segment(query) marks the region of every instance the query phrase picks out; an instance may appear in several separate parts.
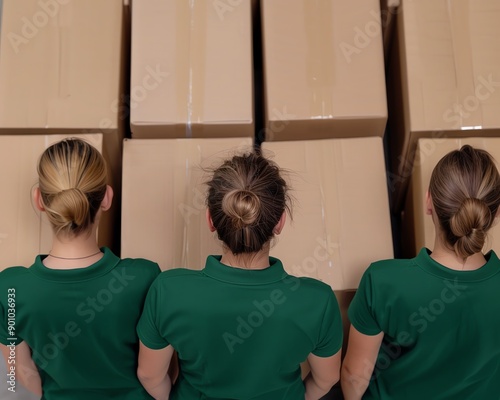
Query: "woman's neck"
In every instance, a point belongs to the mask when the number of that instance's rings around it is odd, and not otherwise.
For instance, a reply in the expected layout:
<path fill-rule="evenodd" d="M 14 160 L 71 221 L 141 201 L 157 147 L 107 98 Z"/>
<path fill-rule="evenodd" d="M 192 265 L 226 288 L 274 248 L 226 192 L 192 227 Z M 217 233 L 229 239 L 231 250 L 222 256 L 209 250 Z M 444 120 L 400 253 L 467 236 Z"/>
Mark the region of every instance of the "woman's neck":
<path fill-rule="evenodd" d="M 222 254 L 221 263 L 225 265 L 237 268 L 253 270 L 260 270 L 269 267 L 269 248 L 267 248 L 255 253 L 246 253 L 235 255 L 230 250 L 224 249 Z"/>
<path fill-rule="evenodd" d="M 46 267 L 54 269 L 66 269 L 83 268 L 91 265 L 98 261 L 103 255 L 98 246 L 97 239 L 96 228 L 89 232 L 84 232 L 76 237 L 58 236 L 54 235 L 51 249 L 48 256 L 42 261 Z"/>
<path fill-rule="evenodd" d="M 484 255 L 480 252 L 463 259 L 457 255 L 453 249 L 446 245 L 439 235 L 439 231 L 436 231 L 436 237 L 434 247 L 430 257 L 442 265 L 448 268 L 459 271 L 464 270 L 475 270 L 481 268 L 486 262 Z"/>

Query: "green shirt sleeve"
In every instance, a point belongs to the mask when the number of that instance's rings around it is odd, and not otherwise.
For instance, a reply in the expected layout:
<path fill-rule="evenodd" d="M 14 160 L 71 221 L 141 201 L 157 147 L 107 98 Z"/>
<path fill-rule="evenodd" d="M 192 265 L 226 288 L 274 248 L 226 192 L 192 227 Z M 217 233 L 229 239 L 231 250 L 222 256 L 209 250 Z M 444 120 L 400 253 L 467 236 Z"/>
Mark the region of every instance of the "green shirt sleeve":
<path fill-rule="evenodd" d="M 142 314 L 137 326 L 137 333 L 142 343 L 148 348 L 158 350 L 167 347 L 170 343 L 162 336 L 158 326 L 161 310 L 161 287 L 159 287 L 158 280 L 156 280 L 149 289 L 145 302 Z"/>
<path fill-rule="evenodd" d="M 378 334 L 382 331 L 376 317 L 373 275 L 373 271 L 369 268 L 364 274 L 362 278 L 358 289 L 348 309 L 348 316 L 351 323 L 357 331 L 363 334 L 372 336 Z"/>
<path fill-rule="evenodd" d="M 329 357 L 334 355 L 339 351 L 342 346 L 343 338 L 342 320 L 340 311 L 337 300 L 332 290 L 330 290 L 328 296 L 320 332 L 320 338 L 317 347 L 312 353 L 319 357 Z"/>

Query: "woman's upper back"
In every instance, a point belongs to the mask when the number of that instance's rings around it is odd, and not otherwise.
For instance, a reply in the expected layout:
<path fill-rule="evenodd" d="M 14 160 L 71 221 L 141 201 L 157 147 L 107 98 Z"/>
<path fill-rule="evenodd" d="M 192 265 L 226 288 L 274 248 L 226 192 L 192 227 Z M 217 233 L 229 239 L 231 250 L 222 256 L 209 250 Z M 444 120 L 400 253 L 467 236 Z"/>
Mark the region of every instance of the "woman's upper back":
<path fill-rule="evenodd" d="M 47 268 L 42 264 L 43 256 L 39 256 L 30 268 L 15 267 L 4 270 L 0 276 L 0 287 L 1 293 L 0 308 L 2 320 L 0 336 L 6 339 L 7 313 L 7 289 L 14 289 L 16 302 L 15 335 L 18 343 L 25 340 L 33 351 L 33 358 L 41 374 L 45 398 L 100 399 L 115 398 L 149 398 L 136 378 L 136 366 L 138 340 L 135 331 L 147 291 L 155 278 L 160 272 L 158 265 L 143 259 L 120 259 L 105 247 L 103 259 L 89 267 L 70 270 L 56 270 Z"/>
<path fill-rule="evenodd" d="M 297 278 L 286 274 L 279 260 L 270 257 L 271 267 L 261 270 L 249 270 L 230 267 L 220 264 L 220 257 L 210 256 L 204 270 L 198 271 L 179 269 L 163 272 L 152 286 L 138 328 L 140 340 L 149 348 L 163 348 L 169 343 L 178 351 L 181 367 L 181 381 L 174 391 L 174 398 L 199 398 L 193 396 L 201 393 L 211 399 L 226 398 L 287 399 L 304 398 L 304 389 L 300 376 L 299 364 L 311 353 L 324 357 L 334 355 L 342 345 L 341 319 L 336 299 L 330 287 L 318 281 L 306 278 Z"/>
<path fill-rule="evenodd" d="M 472 271 L 458 271 L 447 268 L 432 259 L 427 249 L 423 249 L 416 258 L 408 260 L 388 260 L 375 263 L 367 270 L 349 310 L 350 321 L 357 330 L 367 335 L 374 335 L 384 331 L 384 337 L 370 386 L 365 397 L 379 399 L 404 397 L 410 400 L 423 398 L 442 399 L 458 398 L 463 399 L 498 398 L 500 377 L 500 267 L 500 262 L 494 251 L 485 255 L 487 263 L 479 269 Z"/>

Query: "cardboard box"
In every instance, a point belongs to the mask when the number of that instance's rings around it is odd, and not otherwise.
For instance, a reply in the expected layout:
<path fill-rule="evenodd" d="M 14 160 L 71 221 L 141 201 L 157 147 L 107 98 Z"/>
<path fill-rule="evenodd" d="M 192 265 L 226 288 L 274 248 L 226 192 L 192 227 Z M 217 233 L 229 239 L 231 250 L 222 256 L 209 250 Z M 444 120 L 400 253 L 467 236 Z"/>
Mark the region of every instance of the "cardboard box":
<path fill-rule="evenodd" d="M 271 249 L 271 254 L 283 260 L 286 271 L 294 275 L 312 277 L 330 284 L 334 290 L 356 289 L 364 270 L 375 260 L 393 258 L 393 248 L 384 162 L 382 138 L 357 138 L 305 141 L 264 143 L 262 147 L 264 155 L 274 159 L 280 167 L 290 171 L 289 178 L 295 200 L 292 220 L 288 222 Z"/>
<path fill-rule="evenodd" d="M 131 121 L 132 138 L 192 138 L 229 137 L 254 137 L 253 99 L 252 29 L 251 0 L 242 0 L 235 2 L 219 1 L 150 0 L 132 2 Z"/>
<path fill-rule="evenodd" d="M 0 170 L 4 172 L 0 173 L 0 186 L 4 195 L 0 196 L 0 270 L 13 265 L 30 266 L 38 254 L 47 254 L 51 248 L 52 242 L 52 230 L 45 214 L 37 211 L 32 201 L 32 193 L 38 182 L 38 176 L 36 170 L 39 159 L 44 150 L 52 144 L 68 137 L 79 137 L 87 141 L 102 152 L 102 134 L 81 134 L 79 135 L 41 135 L 31 136 L 27 135 L 5 136 L 0 136 Z M 99 230 L 105 228 L 106 220 L 102 218 Z"/>
<path fill-rule="evenodd" d="M 217 167 L 228 157 L 253 150 L 251 138 L 233 138 L 229 139 L 134 139 L 124 141 L 122 223 L 122 257 L 144 257 L 158 262 L 162 269 L 181 267 L 193 269 L 201 269 L 205 266 L 206 257 L 211 254 L 221 254 L 221 245 L 216 236 L 208 230 L 205 215 L 205 202 L 206 186 L 204 182 L 210 178 L 210 173 L 203 170 Z"/>
<path fill-rule="evenodd" d="M 349 1 L 335 0 L 261 0 L 264 54 L 266 141 L 294 140 L 378 136 L 383 137 L 387 119 L 385 79 L 379 0 L 353 0 Z"/>
<path fill-rule="evenodd" d="M 119 205 L 121 170 L 121 150 L 124 133 L 124 121 L 128 116 L 122 105 L 124 84 L 123 0 L 45 0 L 5 0 L 3 6 L 3 19 L 0 40 L 0 135 L 43 134 L 103 133 L 103 152 L 110 168 L 112 183 L 117 195 L 116 200 Z M 106 243 L 116 251 L 119 246 L 112 233 L 108 231 Z M 119 209 L 115 207 L 105 218 L 119 217 Z"/>
<path fill-rule="evenodd" d="M 455 139 L 420 139 L 418 143 L 413 175 L 410 182 L 403 220 L 403 248 L 405 257 L 414 257 L 423 246 L 433 250 L 435 238 L 435 229 L 431 216 L 425 214 L 425 199 L 433 169 L 442 157 L 451 151 L 460 149 L 463 145 L 468 144 L 476 148 L 487 150 L 499 164 L 500 160 L 500 138 L 459 138 Z M 490 231 L 484 250 L 485 252 L 497 247 L 500 242 L 500 224 L 496 224 Z"/>
<path fill-rule="evenodd" d="M 390 101 L 389 146 L 391 163 L 389 180 L 392 194 L 391 207 L 395 213 L 401 212 L 404 206 L 406 192 L 411 174 L 418 138 L 428 138 L 487 137 L 500 135 L 500 43 L 500 23 L 500 3 L 496 0 L 481 0 L 477 1 L 461 0 L 452 1 L 436 0 L 407 1 L 402 0 L 397 20 L 397 39 L 393 47 L 394 53 L 391 57 L 390 80 Z"/>

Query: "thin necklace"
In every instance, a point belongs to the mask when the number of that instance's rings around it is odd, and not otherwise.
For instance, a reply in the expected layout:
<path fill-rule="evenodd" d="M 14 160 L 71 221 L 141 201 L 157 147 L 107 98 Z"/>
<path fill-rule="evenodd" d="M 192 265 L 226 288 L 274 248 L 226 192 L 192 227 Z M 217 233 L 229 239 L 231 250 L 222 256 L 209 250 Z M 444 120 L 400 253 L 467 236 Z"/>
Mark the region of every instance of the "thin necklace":
<path fill-rule="evenodd" d="M 77 257 L 73 258 L 65 257 L 56 256 L 52 254 L 49 251 L 48 256 L 59 259 L 72 260 L 77 260 L 89 258 L 98 254 L 102 252 L 101 251 L 100 249 L 99 251 L 93 254 L 83 257 Z"/>

